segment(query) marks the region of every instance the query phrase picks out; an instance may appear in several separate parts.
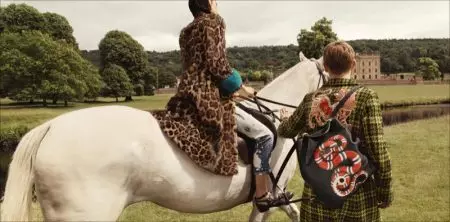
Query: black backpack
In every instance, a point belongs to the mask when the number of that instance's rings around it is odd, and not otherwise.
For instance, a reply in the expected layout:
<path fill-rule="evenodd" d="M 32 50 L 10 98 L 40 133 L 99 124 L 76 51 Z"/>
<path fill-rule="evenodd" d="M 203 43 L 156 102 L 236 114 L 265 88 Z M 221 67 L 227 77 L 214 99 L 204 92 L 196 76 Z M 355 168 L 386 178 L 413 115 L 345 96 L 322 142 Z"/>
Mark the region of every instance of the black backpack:
<path fill-rule="evenodd" d="M 320 200 L 326 208 L 336 209 L 342 207 L 346 199 L 356 191 L 360 185 L 366 181 L 375 172 L 375 167 L 369 162 L 367 157 L 360 152 L 358 148 L 359 138 L 352 142 L 352 137 L 350 131 L 345 127 L 335 118 L 337 113 L 347 100 L 360 86 L 358 86 L 349 91 L 334 109 L 330 118 L 325 125 L 310 135 L 305 134 L 297 142 L 297 155 L 300 165 L 300 172 L 305 182 L 310 185 L 316 200 Z"/>

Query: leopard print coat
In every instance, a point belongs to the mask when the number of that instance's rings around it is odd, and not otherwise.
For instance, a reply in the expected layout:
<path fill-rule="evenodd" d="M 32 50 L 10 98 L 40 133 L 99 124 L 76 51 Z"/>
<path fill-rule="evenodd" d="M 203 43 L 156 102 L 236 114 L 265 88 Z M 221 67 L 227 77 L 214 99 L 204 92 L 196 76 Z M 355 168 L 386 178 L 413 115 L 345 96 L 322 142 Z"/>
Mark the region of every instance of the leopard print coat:
<path fill-rule="evenodd" d="M 163 132 L 199 166 L 216 174 L 229 176 L 237 173 L 237 163 L 238 157 L 237 146 L 236 124 L 234 116 L 234 102 L 229 99 L 221 98 L 218 87 L 219 83 L 230 75 L 232 70 L 226 57 L 225 36 L 225 23 L 219 15 L 203 13 L 181 31 L 179 40 L 183 69 L 181 80 L 176 93 L 169 101 L 165 110 L 152 112 L 158 121 Z"/>

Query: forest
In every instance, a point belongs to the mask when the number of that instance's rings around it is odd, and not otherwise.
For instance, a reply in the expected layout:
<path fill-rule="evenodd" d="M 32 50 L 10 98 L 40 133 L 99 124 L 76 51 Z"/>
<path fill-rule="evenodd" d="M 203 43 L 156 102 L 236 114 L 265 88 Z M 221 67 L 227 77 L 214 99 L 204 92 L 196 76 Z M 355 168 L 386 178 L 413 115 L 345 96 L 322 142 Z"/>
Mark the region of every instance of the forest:
<path fill-rule="evenodd" d="M 403 72 L 413 72 L 417 71 L 418 59 L 422 57 L 429 57 L 436 61 L 439 66 L 440 73 L 450 73 L 450 64 L 449 39 L 387 39 L 385 40 L 353 40 L 347 42 L 354 48 L 357 53 L 378 53 L 381 57 L 381 69 L 382 73 L 387 74 Z M 271 46 L 249 47 L 231 47 L 227 49 L 227 53 L 230 64 L 235 68 L 245 74 L 250 74 L 256 71 L 262 71 L 266 70 L 272 72 L 274 76 L 277 76 L 297 63 L 299 48 L 295 45 L 288 45 L 286 46 Z M 161 84 L 167 83 L 165 79 L 169 80 L 181 74 L 181 68 L 179 50 L 165 52 L 147 51 L 150 66 L 157 68 Z M 96 65 L 100 66 L 100 56 L 98 50 L 89 51 L 83 50 L 82 55 Z"/>

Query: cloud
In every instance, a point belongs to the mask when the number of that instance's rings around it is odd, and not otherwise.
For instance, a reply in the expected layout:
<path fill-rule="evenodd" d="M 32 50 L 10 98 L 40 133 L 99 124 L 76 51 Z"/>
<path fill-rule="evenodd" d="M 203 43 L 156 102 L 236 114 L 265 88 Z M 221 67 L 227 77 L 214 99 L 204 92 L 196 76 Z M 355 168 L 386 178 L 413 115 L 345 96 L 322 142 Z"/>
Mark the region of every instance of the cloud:
<path fill-rule="evenodd" d="M 224 1 L 218 0 L 219 11 L 226 21 L 227 27 L 226 37 L 228 46 L 284 45 L 295 44 L 297 35 L 302 28 L 309 29 L 314 22 L 324 16 L 333 20 L 333 29 L 341 39 L 350 40 L 354 39 L 415 38 L 449 38 L 449 1 L 443 1 L 273 1 Z M 24 2 L 35 7 L 42 12 L 47 11 L 58 13 L 66 17 L 74 29 L 74 34 L 79 44 L 82 49 L 97 49 L 99 42 L 108 31 L 115 29 L 127 32 L 143 45 L 146 50 L 166 51 L 178 49 L 178 37 L 180 30 L 193 19 L 187 5 L 187 1 L 34 1 L 8 1 L 2 0 L 2 6 L 12 3 L 19 3 Z"/>

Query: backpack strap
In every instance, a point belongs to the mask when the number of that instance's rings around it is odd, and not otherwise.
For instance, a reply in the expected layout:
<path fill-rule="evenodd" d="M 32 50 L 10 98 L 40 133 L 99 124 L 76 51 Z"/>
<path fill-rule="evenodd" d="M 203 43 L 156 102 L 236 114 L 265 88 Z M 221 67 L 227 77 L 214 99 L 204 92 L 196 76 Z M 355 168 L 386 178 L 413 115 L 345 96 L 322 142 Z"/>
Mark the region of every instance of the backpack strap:
<path fill-rule="evenodd" d="M 341 99 L 341 100 L 337 105 L 333 111 L 331 117 L 332 118 L 334 118 L 339 110 L 343 107 L 345 103 L 352 94 L 358 89 L 362 87 L 363 86 L 357 86 L 353 88 Z"/>

